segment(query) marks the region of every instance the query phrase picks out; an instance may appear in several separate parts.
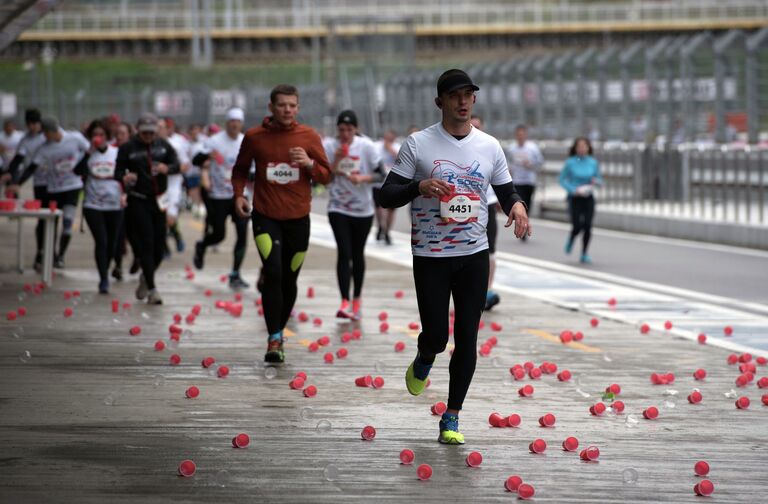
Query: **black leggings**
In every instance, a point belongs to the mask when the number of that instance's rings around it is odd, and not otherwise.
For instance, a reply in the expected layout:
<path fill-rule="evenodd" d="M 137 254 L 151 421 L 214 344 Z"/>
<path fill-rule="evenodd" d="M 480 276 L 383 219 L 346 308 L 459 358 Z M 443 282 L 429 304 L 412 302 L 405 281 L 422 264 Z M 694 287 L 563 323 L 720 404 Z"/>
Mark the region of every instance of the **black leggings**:
<path fill-rule="evenodd" d="M 226 221 L 227 217 L 231 217 L 236 229 L 236 241 L 234 249 L 233 271 L 239 271 L 241 265 L 245 255 L 247 243 L 246 237 L 248 222 L 247 218 L 241 218 L 236 215 L 234 207 L 234 201 L 231 199 L 218 199 L 206 198 L 205 203 L 207 212 L 206 221 L 206 230 L 202 244 L 204 248 L 215 245 L 223 241 L 226 235 Z"/>
<path fill-rule="evenodd" d="M 165 248 L 166 231 L 166 216 L 158 207 L 156 200 L 152 199 L 143 199 L 136 197 L 129 197 L 125 216 L 127 229 L 132 249 L 139 259 L 146 284 L 149 289 L 155 289 L 154 273 L 162 261 Z"/>
<path fill-rule="evenodd" d="M 106 211 L 88 208 L 83 208 L 84 216 L 91 231 L 95 241 L 94 255 L 100 279 L 102 283 L 108 281 L 108 269 L 111 259 L 116 258 L 117 248 L 117 243 L 123 224 L 123 210 Z"/>
<path fill-rule="evenodd" d="M 270 335 L 278 333 L 283 330 L 289 318 L 297 296 L 297 287 L 296 282 L 309 245 L 310 223 L 309 216 L 297 219 L 278 221 L 254 212 L 252 216 L 254 238 L 263 264 L 262 272 L 263 276 L 262 296 L 265 321 Z"/>
<path fill-rule="evenodd" d="M 569 201 L 569 205 L 571 218 L 572 228 L 569 240 L 572 243 L 579 233 L 583 231 L 583 241 L 582 254 L 586 254 L 591 237 L 591 231 L 595 205 L 595 198 L 591 195 L 586 197 L 578 196 L 572 196 Z"/>
<path fill-rule="evenodd" d="M 47 186 L 34 186 L 33 190 L 35 199 L 40 200 L 42 208 L 48 208 L 51 199 L 47 190 Z M 44 240 L 44 230 L 45 224 L 43 219 L 39 219 L 35 231 L 37 250 L 38 256 L 42 257 Z M 54 237 L 56 236 L 57 232 L 58 219 L 54 219 Z"/>
<path fill-rule="evenodd" d="M 353 217 L 332 211 L 328 216 L 337 244 L 337 279 L 342 299 L 349 299 L 350 283 L 350 277 L 354 276 L 354 298 L 359 298 L 361 294 L 365 271 L 365 262 L 364 251 L 367 238 L 373 222 L 373 216 L 367 217 Z"/>
<path fill-rule="evenodd" d="M 59 246 L 56 256 L 63 258 L 71 240 L 72 233 L 72 229 L 74 222 L 80 195 L 82 189 L 74 189 L 72 190 L 56 193 L 48 193 L 49 199 L 57 202 L 57 206 L 62 212 L 62 230 L 59 239 Z"/>
<path fill-rule="evenodd" d="M 413 272 L 422 329 L 418 339 L 419 358 L 430 363 L 436 355 L 444 351 L 448 342 L 450 296 L 453 296 L 455 313 L 454 328 L 455 349 L 449 364 L 450 375 L 448 409 L 461 410 L 475 370 L 477 355 L 477 334 L 481 315 L 485 305 L 489 270 L 489 254 L 487 249 L 472 255 L 440 258 L 413 256 Z"/>

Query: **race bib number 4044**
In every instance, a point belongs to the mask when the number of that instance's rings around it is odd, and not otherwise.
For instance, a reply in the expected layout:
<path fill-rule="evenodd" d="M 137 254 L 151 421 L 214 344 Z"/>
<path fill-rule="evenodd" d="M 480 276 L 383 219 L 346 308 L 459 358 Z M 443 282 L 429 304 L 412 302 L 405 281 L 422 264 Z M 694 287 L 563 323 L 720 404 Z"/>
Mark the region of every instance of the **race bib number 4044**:
<path fill-rule="evenodd" d="M 453 194 L 441 197 L 440 204 L 440 217 L 444 222 L 461 223 L 474 222 L 478 220 L 479 213 L 481 202 L 480 196 L 472 193 L 462 193 L 460 194 Z"/>
<path fill-rule="evenodd" d="M 266 170 L 266 177 L 268 182 L 280 184 L 286 184 L 298 182 L 300 177 L 299 167 L 293 164 L 283 163 L 268 163 Z"/>

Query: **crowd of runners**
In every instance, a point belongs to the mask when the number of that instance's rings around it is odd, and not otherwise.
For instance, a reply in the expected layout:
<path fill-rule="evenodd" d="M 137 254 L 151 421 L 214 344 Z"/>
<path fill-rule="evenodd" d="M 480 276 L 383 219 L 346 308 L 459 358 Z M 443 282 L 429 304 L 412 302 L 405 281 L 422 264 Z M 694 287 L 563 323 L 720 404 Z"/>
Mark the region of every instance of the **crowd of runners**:
<path fill-rule="evenodd" d="M 244 110 L 234 107 L 227 112 L 223 125 L 190 125 L 184 132 L 174 120 L 143 113 L 135 123 L 122 122 L 116 115 L 94 120 L 79 131 L 63 130 L 57 119 L 30 108 L 25 115 L 26 131 L 16 132 L 12 121 L 6 121 L 0 139 L 0 179 L 6 197 L 16 197 L 30 177 L 35 197 L 45 208 L 53 204 L 63 212 L 55 252 L 55 268 L 64 268 L 79 205 L 92 235 L 99 293 L 109 293 L 111 279 L 123 281 L 123 258 L 132 253 L 131 274 L 139 274 L 136 298 L 155 305 L 163 303 L 155 278 L 156 270 L 171 253 L 184 254 L 187 246 L 178 221 L 183 212 L 205 221 L 204 231 L 190 251 L 195 268 L 204 269 L 207 251 L 222 244 L 230 224 L 236 234 L 228 285 L 235 290 L 251 287 L 240 272 L 247 254 L 249 223 L 262 270 L 255 286 L 261 292 L 266 329 L 264 361 L 276 365 L 284 363 L 283 333 L 297 298 L 297 280 L 309 246 L 311 202 L 314 188 L 327 186 L 327 217 L 337 244 L 336 276 L 340 302 L 336 315 L 341 323 L 361 320 L 366 244 L 375 220 L 377 241 L 391 245 L 396 208 L 410 205 L 414 281 L 421 321 L 418 352 L 406 373 L 407 390 L 416 396 L 423 391 L 436 356 L 444 352 L 449 338 L 450 303 L 453 298 L 454 351 L 451 357 L 448 408 L 439 423 L 440 443 L 463 444 L 457 420 L 475 370 L 480 315 L 501 301 L 493 289 L 496 234 L 509 231 L 523 241 L 533 235 L 528 217 L 543 156 L 523 125 L 517 126 L 514 140 L 507 146 L 483 131 L 482 118 L 471 115 L 478 88 L 464 71 L 453 69 L 442 74 L 437 82 L 435 103 L 442 120 L 399 139 L 396 131 L 387 131 L 379 142 L 361 132 L 355 110 L 338 113 L 335 135 L 324 138 L 311 127 L 299 123 L 300 91 L 292 85 L 279 85 L 271 91 L 268 116 L 259 124 L 246 130 Z M 582 262 L 591 262 L 587 250 L 595 204 L 593 190 L 603 182 L 588 138 L 577 138 L 559 179 L 568 194 L 573 226 L 564 248 L 570 253 L 577 235 L 583 233 Z M 42 265 L 43 228 L 37 225 L 35 267 Z M 502 212 L 503 229 L 495 221 Z"/>

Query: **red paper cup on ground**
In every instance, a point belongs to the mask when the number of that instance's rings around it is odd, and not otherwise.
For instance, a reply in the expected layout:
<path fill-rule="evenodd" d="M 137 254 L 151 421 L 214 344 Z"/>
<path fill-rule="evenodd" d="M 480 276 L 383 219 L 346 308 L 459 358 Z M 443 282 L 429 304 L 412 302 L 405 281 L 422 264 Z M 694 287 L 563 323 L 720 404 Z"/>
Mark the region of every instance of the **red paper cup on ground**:
<path fill-rule="evenodd" d="M 193 325 L 196 319 L 196 317 L 194 314 L 190 313 L 185 318 L 186 323 L 189 325 Z"/>
<path fill-rule="evenodd" d="M 689 403 L 693 404 L 697 404 L 701 402 L 703 398 L 702 394 L 698 391 L 693 391 L 692 393 L 688 395 L 687 400 L 688 398 Z"/>
<path fill-rule="evenodd" d="M 383 311 L 378 314 L 378 320 L 381 321 L 386 321 L 388 318 L 388 313 L 385 311 Z"/>
<path fill-rule="evenodd" d="M 647 323 L 643 323 L 640 328 L 640 332 L 643 334 L 647 334 L 650 330 L 650 328 L 648 324 Z"/>
<path fill-rule="evenodd" d="M 430 409 L 433 415 L 437 415 L 439 416 L 446 412 L 447 410 L 447 404 L 441 401 L 432 405 Z"/>
<path fill-rule="evenodd" d="M 324 356 L 324 361 L 329 364 L 332 364 L 334 361 L 334 356 L 332 352 L 327 352 Z"/>
<path fill-rule="evenodd" d="M 119 300 L 112 300 L 111 303 L 111 308 L 113 313 L 117 313 L 119 310 Z"/>
<path fill-rule="evenodd" d="M 473 451 L 468 454 L 465 460 L 467 466 L 472 467 L 479 467 L 482 463 L 483 458 L 481 454 L 477 451 Z"/>
<path fill-rule="evenodd" d="M 724 335 L 729 337 L 732 336 L 733 332 L 733 330 L 732 326 L 725 326 L 723 330 L 724 334 Z"/>
<path fill-rule="evenodd" d="M 419 325 L 417 322 L 411 322 L 408 327 L 412 330 L 418 330 L 420 326 Z"/>
<path fill-rule="evenodd" d="M 63 313 L 65 318 L 68 318 L 72 316 L 73 314 L 73 309 L 69 307 L 66 307 Z"/>
<path fill-rule="evenodd" d="M 373 379 L 371 375 L 367 375 L 365 376 L 359 377 L 355 379 L 355 382 L 356 386 L 361 387 L 371 387 L 373 382 Z"/>
<path fill-rule="evenodd" d="M 517 381 L 523 380 L 526 376 L 526 372 L 524 368 L 520 367 L 521 368 L 516 368 L 512 373 L 514 377 Z"/>
<path fill-rule="evenodd" d="M 315 294 L 314 288 L 310 286 L 307 290 L 307 297 L 310 298 L 314 298 Z"/>
<path fill-rule="evenodd" d="M 181 323 L 182 319 L 182 318 L 181 314 L 177 313 L 176 312 L 173 316 L 174 323 L 178 324 Z"/>
<path fill-rule="evenodd" d="M 768 377 L 766 377 L 764 376 L 759 379 L 757 383 L 758 388 L 762 389 L 767 388 L 768 388 Z"/>
<path fill-rule="evenodd" d="M 309 352 L 316 352 L 319 348 L 319 344 L 316 342 L 311 342 L 308 347 Z"/>
<path fill-rule="evenodd" d="M 507 425 L 506 419 L 502 415 L 497 412 L 493 412 L 489 417 L 488 421 L 491 426 L 496 427 L 506 427 Z M 443 404 L 445 403 L 440 403 Z"/>
<path fill-rule="evenodd" d="M 175 324 L 171 324 L 169 327 L 169 333 L 172 334 L 179 334 L 183 332 L 183 328 Z"/>
<path fill-rule="evenodd" d="M 389 324 L 386 322 L 381 322 L 379 326 L 379 329 L 380 333 L 385 333 L 387 332 L 389 328 Z"/>
<path fill-rule="evenodd" d="M 159 340 L 154 343 L 154 350 L 157 351 L 163 351 L 166 347 L 165 341 Z"/>
<path fill-rule="evenodd" d="M 215 359 L 212 357 L 205 357 L 201 362 L 202 367 L 207 368 L 208 368 L 215 363 Z"/>
<path fill-rule="evenodd" d="M 211 297 L 213 293 L 214 292 L 210 289 L 206 289 L 204 292 L 204 295 L 207 297 Z"/>
<path fill-rule="evenodd" d="M 643 417 L 647 419 L 652 420 L 657 418 L 659 413 L 658 409 L 655 407 L 651 406 L 643 411 Z"/>
<path fill-rule="evenodd" d="M 537 368 L 532 368 L 529 372 L 528 374 L 529 378 L 534 379 L 534 380 L 539 379 L 542 375 L 542 373 L 541 369 Z"/>
<path fill-rule="evenodd" d="M 705 379 L 707 374 L 705 370 L 703 369 L 697 369 L 693 374 L 695 380 L 699 381 Z"/>
<path fill-rule="evenodd" d="M 12 321 L 16 320 L 17 316 L 17 313 L 14 311 L 8 311 L 6 317 L 8 321 Z"/>
<path fill-rule="evenodd" d="M 217 374 L 219 378 L 224 378 L 228 376 L 230 372 L 230 368 L 228 366 L 222 365 L 223 366 L 219 366 L 217 370 Z"/>
<path fill-rule="evenodd" d="M 314 318 L 313 320 L 313 324 L 315 327 L 319 327 L 322 326 L 322 319 L 318 318 Z"/>
<path fill-rule="evenodd" d="M 616 401 L 612 403 L 612 407 L 613 409 L 616 414 L 620 414 L 624 411 L 625 407 L 625 404 L 621 401 Z"/>
<path fill-rule="evenodd" d="M 383 387 L 385 382 L 383 378 L 384 377 L 378 376 L 373 379 L 372 387 L 376 389 L 379 389 Z"/>
<path fill-rule="evenodd" d="M 519 486 L 523 483 L 522 479 L 517 475 L 513 475 L 508 477 L 505 481 L 504 486 L 507 491 L 512 492 L 517 492 Z"/>
<path fill-rule="evenodd" d="M 531 484 L 521 483 L 518 487 L 517 491 L 519 499 L 526 500 L 532 498 L 535 494 L 535 489 Z"/>
<path fill-rule="evenodd" d="M 560 333 L 560 338 L 561 342 L 565 344 L 570 343 L 573 339 L 573 335 L 571 331 L 565 330 Z"/>
<path fill-rule="evenodd" d="M 301 322 L 306 322 L 310 319 L 309 318 L 308 314 L 304 312 L 300 312 L 298 315 L 298 320 Z"/>
<path fill-rule="evenodd" d="M 196 316 L 200 315 L 201 311 L 201 305 L 197 304 L 194 304 L 191 310 L 192 314 L 193 312 Z"/>
<path fill-rule="evenodd" d="M 394 293 L 394 297 L 398 299 L 403 298 L 404 294 L 403 291 L 399 290 Z"/>
<path fill-rule="evenodd" d="M 361 433 L 361 436 L 363 440 L 370 441 L 374 439 L 376 435 L 376 431 L 374 427 L 369 425 L 364 427 Z"/>
<path fill-rule="evenodd" d="M 138 326 L 134 326 L 129 329 L 129 333 L 131 336 L 135 336 L 140 334 L 141 332 L 141 328 Z"/>
<path fill-rule="evenodd" d="M 490 326 L 492 331 L 497 332 L 501 331 L 502 329 L 502 325 L 496 322 L 492 322 Z"/>
<path fill-rule="evenodd" d="M 694 471 L 697 476 L 703 477 L 708 475 L 710 468 L 709 464 L 705 461 L 697 461 L 694 466 Z"/>
<path fill-rule="evenodd" d="M 184 477 L 190 477 L 194 475 L 196 471 L 196 464 L 191 460 L 183 460 L 178 467 L 178 472 L 179 476 Z"/>
<path fill-rule="evenodd" d="M 564 440 L 562 444 L 564 452 L 565 451 L 572 452 L 577 450 L 579 445 L 578 439 L 574 437 L 569 437 Z"/>
<path fill-rule="evenodd" d="M 510 414 L 506 419 L 507 425 L 514 428 L 519 426 L 521 423 L 521 419 L 520 415 L 516 414 Z"/>
<path fill-rule="evenodd" d="M 340 359 L 346 358 L 348 355 L 348 351 L 347 349 L 343 347 L 336 351 L 336 357 Z"/>
<path fill-rule="evenodd" d="M 400 453 L 399 457 L 401 462 L 401 464 L 408 465 L 412 464 L 415 459 L 415 455 L 413 451 L 409 449 L 403 449 Z"/>
<path fill-rule="evenodd" d="M 607 304 L 610 306 L 616 306 L 617 302 L 616 298 L 612 298 L 614 297 L 608 299 Z"/>
<path fill-rule="evenodd" d="M 305 372 L 301 371 L 298 371 L 294 376 L 294 378 L 301 378 L 305 380 L 306 380 L 308 376 L 307 375 Z"/>
<path fill-rule="evenodd" d="M 534 394 L 534 390 L 533 386 L 529 385 L 525 385 L 518 390 L 519 395 L 522 397 L 530 397 Z"/>
<path fill-rule="evenodd" d="M 433 473 L 431 466 L 427 464 L 422 464 L 417 467 L 417 475 L 418 479 L 424 481 L 430 479 Z"/>
<path fill-rule="evenodd" d="M 701 334 L 698 335 L 697 339 L 700 344 L 706 344 L 707 338 L 706 334 L 701 333 Z"/>
<path fill-rule="evenodd" d="M 621 392 L 621 387 L 617 384 L 610 384 L 606 389 L 606 393 L 611 393 L 615 395 L 619 395 Z"/>
<path fill-rule="evenodd" d="M 694 486 L 694 491 L 696 495 L 703 496 L 707 496 L 711 495 L 714 491 L 714 484 L 709 480 L 705 480 L 707 479 L 701 481 Z"/>
<path fill-rule="evenodd" d="M 405 348 L 405 343 L 401 341 L 397 341 L 394 347 L 395 352 L 402 352 Z"/>
<path fill-rule="evenodd" d="M 664 326 L 664 327 L 666 330 L 670 330 L 673 326 L 672 322 L 670 321 L 665 321 Z"/>
<path fill-rule="evenodd" d="M 606 410 L 606 407 L 604 403 L 600 402 L 599 402 L 591 406 L 590 406 L 589 410 L 591 414 L 595 416 L 599 416 L 603 415 Z"/>
<path fill-rule="evenodd" d="M 358 340 L 360 340 L 362 336 L 362 331 L 359 329 L 355 329 L 352 331 L 352 335 L 353 339 Z"/>
<path fill-rule="evenodd" d="M 314 397 L 317 393 L 317 387 L 313 385 L 310 385 L 303 390 L 303 395 L 308 398 Z"/>
<path fill-rule="evenodd" d="M 569 381 L 572 376 L 570 371 L 566 369 L 557 374 L 557 377 L 559 381 Z"/>
<path fill-rule="evenodd" d="M 547 446 L 546 442 L 542 439 L 537 439 L 529 444 L 529 449 L 531 453 L 540 454 L 545 451 Z"/>
<path fill-rule="evenodd" d="M 599 320 L 596 318 L 592 318 L 590 321 L 590 325 L 593 327 L 597 327 L 599 324 Z"/>
<path fill-rule="evenodd" d="M 172 354 L 169 359 L 170 364 L 172 365 L 176 365 L 180 364 L 181 360 L 181 357 L 177 354 Z"/>
<path fill-rule="evenodd" d="M 548 413 L 539 418 L 539 424 L 543 427 L 551 427 L 555 425 L 556 421 L 556 416 L 550 413 Z"/>
<path fill-rule="evenodd" d="M 232 440 L 233 447 L 238 448 L 246 448 L 250 442 L 250 438 L 248 434 L 242 433 L 238 433 Z"/>
<path fill-rule="evenodd" d="M 578 331 L 573 334 L 573 341 L 574 341 L 578 342 L 583 340 L 584 338 L 584 336 L 582 332 L 580 331 Z"/>
<path fill-rule="evenodd" d="M 600 453 L 599 449 L 595 446 L 590 446 L 580 452 L 580 458 L 585 461 L 597 461 L 599 457 Z"/>
<path fill-rule="evenodd" d="M 744 396 L 737 398 L 735 404 L 738 410 L 739 409 L 745 409 L 749 408 L 750 404 L 750 401 L 748 397 Z"/>
<path fill-rule="evenodd" d="M 195 386 L 191 386 L 186 389 L 185 394 L 187 398 L 195 398 L 199 396 L 200 392 L 199 388 Z"/>
<path fill-rule="evenodd" d="M 298 390 L 303 389 L 303 388 L 305 384 L 305 379 L 301 377 L 295 377 L 289 382 L 289 386 L 291 389 Z"/>

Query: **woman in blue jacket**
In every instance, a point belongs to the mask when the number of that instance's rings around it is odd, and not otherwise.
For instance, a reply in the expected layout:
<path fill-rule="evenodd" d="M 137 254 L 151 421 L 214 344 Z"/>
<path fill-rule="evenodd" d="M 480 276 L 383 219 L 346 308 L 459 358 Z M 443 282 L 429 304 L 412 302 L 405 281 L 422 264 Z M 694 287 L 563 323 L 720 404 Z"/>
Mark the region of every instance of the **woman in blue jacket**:
<path fill-rule="evenodd" d="M 592 157 L 593 149 L 589 140 L 583 136 L 575 139 L 559 178 L 559 183 L 567 192 L 572 229 L 565 246 L 565 254 L 570 254 L 575 239 L 583 230 L 583 246 L 580 261 L 588 265 L 592 262 L 587 252 L 591 234 L 591 229 L 595 206 L 594 189 L 603 183 L 598 162 Z"/>

